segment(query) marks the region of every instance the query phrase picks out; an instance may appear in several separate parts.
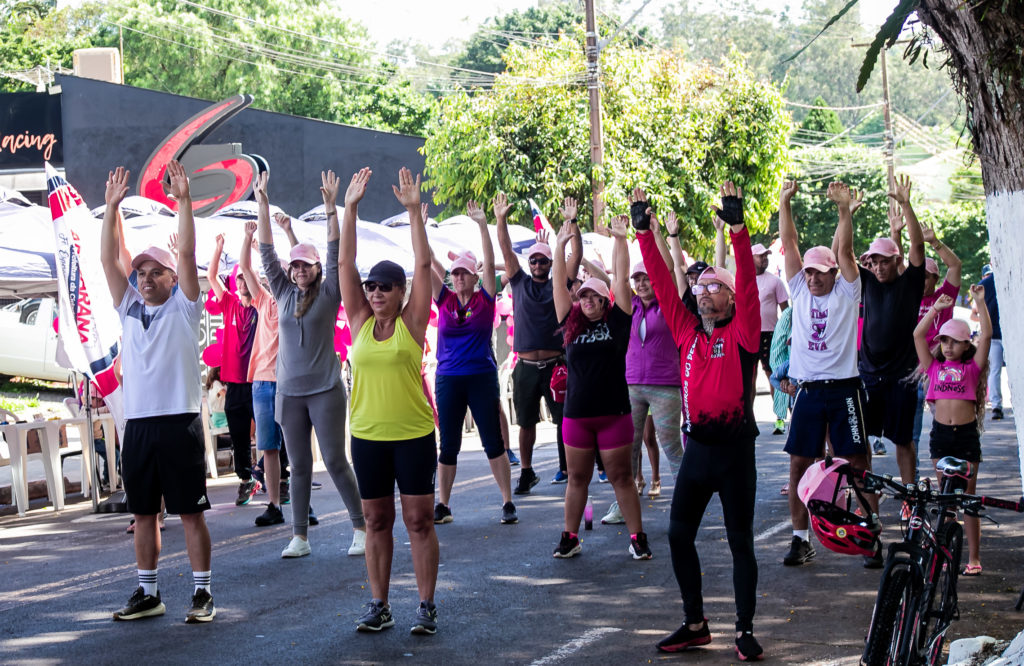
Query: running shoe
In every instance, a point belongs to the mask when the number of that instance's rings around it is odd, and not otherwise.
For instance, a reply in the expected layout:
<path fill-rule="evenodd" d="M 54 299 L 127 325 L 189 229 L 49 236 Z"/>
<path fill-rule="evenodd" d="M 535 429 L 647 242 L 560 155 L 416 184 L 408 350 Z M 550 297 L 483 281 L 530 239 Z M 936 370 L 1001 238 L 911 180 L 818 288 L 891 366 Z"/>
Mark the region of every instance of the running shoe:
<path fill-rule="evenodd" d="M 236 500 L 236 506 L 241 506 L 249 504 L 253 496 L 260 490 L 261 486 L 260 482 L 252 478 L 239 484 L 238 493 Z"/>
<path fill-rule="evenodd" d="M 272 503 L 269 503 L 264 513 L 255 518 L 255 526 L 269 526 L 284 523 L 285 521 L 281 509 Z"/>
<path fill-rule="evenodd" d="M 1000 407 L 996 407 L 991 409 L 991 420 L 1002 420 L 1004 417 L 1003 409 Z"/>
<path fill-rule="evenodd" d="M 625 520 L 622 515 L 617 501 L 614 501 L 610 506 L 607 513 L 601 520 L 601 524 L 624 524 Z"/>
<path fill-rule="evenodd" d="M 605 471 L 601 470 L 599 470 L 598 475 L 598 481 L 601 483 L 609 483 L 609 481 Z"/>
<path fill-rule="evenodd" d="M 423 635 L 432 635 L 436 633 L 437 629 L 437 613 L 436 606 L 431 602 L 421 601 L 417 611 L 416 620 L 410 631 L 412 634 Z"/>
<path fill-rule="evenodd" d="M 686 622 L 672 634 L 657 643 L 657 649 L 662 652 L 673 653 L 688 650 L 700 646 L 706 645 L 710 643 L 712 639 L 706 618 L 705 618 L 700 629 L 696 630 L 691 630 Z"/>
<path fill-rule="evenodd" d="M 516 466 L 520 465 L 520 461 L 514 452 L 510 449 L 506 449 L 506 453 L 509 459 L 510 466 Z"/>
<path fill-rule="evenodd" d="M 882 547 L 881 540 L 876 542 L 876 548 L 873 555 L 869 556 L 864 556 L 863 563 L 864 568 L 871 569 L 881 569 L 884 565 L 884 560 L 882 554 Z"/>
<path fill-rule="evenodd" d="M 280 483 L 280 502 L 282 506 L 290 504 L 290 484 L 288 480 L 282 480 Z"/>
<path fill-rule="evenodd" d="M 159 592 L 154 595 L 145 594 L 143 587 L 139 586 L 130 598 L 125 607 L 113 613 L 113 619 L 117 621 L 127 621 L 163 615 L 166 609 L 161 600 Z"/>
<path fill-rule="evenodd" d="M 291 540 L 286 548 L 281 553 L 281 558 L 295 558 L 307 556 L 311 554 L 311 548 L 308 541 L 295 535 Z"/>
<path fill-rule="evenodd" d="M 874 455 L 886 455 L 886 448 L 884 442 L 880 436 L 872 438 L 872 447 Z"/>
<path fill-rule="evenodd" d="M 753 635 L 752 631 L 744 631 L 736 640 L 735 652 L 740 661 L 759 661 L 763 659 L 763 649 Z"/>
<path fill-rule="evenodd" d="M 266 486 L 265 477 L 261 466 L 258 464 L 253 466 L 252 471 L 252 478 L 259 482 L 261 485 L 261 492 L 266 493 Z"/>
<path fill-rule="evenodd" d="M 562 531 L 561 538 L 558 546 L 554 551 L 553 556 L 556 558 L 571 558 L 581 552 L 581 544 L 579 538 L 566 531 Z"/>
<path fill-rule="evenodd" d="M 216 611 L 211 594 L 206 588 L 201 588 L 194 593 L 192 600 L 191 607 L 186 616 L 186 622 L 191 624 L 196 623 L 209 622 L 215 617 Z"/>
<path fill-rule="evenodd" d="M 365 632 L 377 632 L 390 627 L 394 625 L 394 620 L 391 613 L 390 606 L 377 599 L 373 599 L 364 606 L 365 610 L 363 614 L 357 621 L 357 630 Z"/>
<path fill-rule="evenodd" d="M 434 510 L 434 524 L 445 524 L 453 522 L 454 518 L 449 508 L 442 503 L 437 503 Z"/>
<path fill-rule="evenodd" d="M 501 524 L 514 524 L 518 523 L 518 517 L 515 504 L 510 501 L 503 504 L 502 511 Z"/>
<path fill-rule="evenodd" d="M 568 476 L 566 472 L 559 470 L 554 476 L 550 482 L 552 485 L 559 484 L 566 484 L 568 480 Z"/>
<path fill-rule="evenodd" d="M 780 435 L 785 434 L 786 428 L 785 420 L 781 419 L 777 419 L 774 426 L 773 435 Z"/>
<path fill-rule="evenodd" d="M 353 539 L 351 544 L 347 551 L 348 556 L 361 556 L 365 554 L 365 550 L 366 534 L 365 530 L 360 530 L 354 530 Z"/>
<path fill-rule="evenodd" d="M 308 512 L 308 525 L 315 526 L 319 525 L 319 521 L 311 505 Z"/>
<path fill-rule="evenodd" d="M 653 555 L 651 550 L 648 545 L 647 536 L 644 532 L 638 532 L 635 537 L 631 537 L 629 551 L 634 560 L 647 560 L 652 559 Z"/>
<path fill-rule="evenodd" d="M 809 541 L 795 535 L 792 538 L 790 550 L 784 557 L 783 562 L 784 566 L 798 566 L 813 560 L 816 554 L 815 550 Z"/>
<path fill-rule="evenodd" d="M 516 489 L 514 490 L 514 494 L 521 495 L 529 494 L 532 488 L 539 483 L 539 479 L 531 468 L 523 468 Z"/>

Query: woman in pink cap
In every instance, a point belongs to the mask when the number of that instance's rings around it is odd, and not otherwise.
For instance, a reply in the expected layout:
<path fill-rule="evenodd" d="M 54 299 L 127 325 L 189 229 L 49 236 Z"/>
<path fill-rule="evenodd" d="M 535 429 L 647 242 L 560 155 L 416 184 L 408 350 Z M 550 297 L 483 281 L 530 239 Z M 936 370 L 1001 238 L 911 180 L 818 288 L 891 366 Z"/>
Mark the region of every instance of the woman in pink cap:
<path fill-rule="evenodd" d="M 978 467 L 981 460 L 980 432 L 985 412 L 987 374 L 984 370 L 992 338 L 993 328 L 984 299 L 986 290 L 980 285 L 973 285 L 970 290 L 979 314 L 980 332 L 975 342 L 971 343 L 971 331 L 967 322 L 952 318 L 940 327 L 934 348 L 928 344 L 928 332 L 941 312 L 952 307 L 955 301 L 948 295 L 941 295 L 924 316 L 913 333 L 921 372 L 927 379 L 926 400 L 933 404 L 934 416 L 929 445 L 933 468 L 939 459 L 946 456 L 953 456 L 973 463 L 966 493 L 975 494 Z M 982 574 L 980 559 L 980 522 L 977 516 L 964 516 L 969 550 L 969 559 L 960 575 L 975 576 Z"/>
<path fill-rule="evenodd" d="M 565 528 L 553 556 L 569 559 L 582 551 L 578 531 L 583 514 L 595 462 L 595 451 L 600 450 L 605 469 L 630 534 L 629 551 L 635 559 L 650 559 L 652 554 L 643 531 L 639 500 L 633 478 L 632 457 L 633 427 L 628 387 L 626 381 L 626 356 L 629 343 L 633 307 L 629 282 L 629 259 L 626 238 L 627 218 L 619 215 L 612 223 L 615 304 L 611 304 L 608 286 L 599 279 L 589 277 L 577 291 L 579 302 L 574 305 L 567 287 L 565 249 L 571 235 L 571 225 L 562 225 L 553 256 L 553 296 L 557 317 L 562 326 L 568 372 L 563 421 L 563 430 L 569 479 L 565 499 Z"/>

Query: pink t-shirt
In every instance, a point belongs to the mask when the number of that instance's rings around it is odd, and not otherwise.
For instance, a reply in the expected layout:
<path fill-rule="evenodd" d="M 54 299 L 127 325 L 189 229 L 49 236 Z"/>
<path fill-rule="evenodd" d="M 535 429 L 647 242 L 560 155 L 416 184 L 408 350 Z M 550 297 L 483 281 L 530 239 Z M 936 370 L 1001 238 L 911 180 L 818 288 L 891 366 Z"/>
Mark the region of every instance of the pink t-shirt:
<path fill-rule="evenodd" d="M 973 359 L 965 363 L 958 361 L 943 361 L 933 360 L 927 371 L 929 382 L 925 400 L 932 401 L 939 399 L 952 399 L 967 400 L 972 402 L 976 401 L 976 390 L 980 373 L 980 369 L 975 360 Z"/>
<path fill-rule="evenodd" d="M 258 322 L 252 346 L 251 356 L 248 368 L 248 381 L 276 381 L 276 364 L 278 352 L 278 309 L 276 300 L 262 286 L 253 293 L 252 302 L 258 313 Z"/>
<path fill-rule="evenodd" d="M 920 306 L 918 318 L 918 323 L 920 321 L 941 295 L 946 294 L 955 300 L 959 294 L 959 287 L 953 285 L 948 282 L 943 281 L 942 285 L 936 289 L 932 296 L 923 296 Z M 939 330 L 944 323 L 952 319 L 954 309 L 950 307 L 939 312 L 933 321 L 932 327 L 928 331 L 926 339 L 929 347 L 933 344 Z"/>
<path fill-rule="evenodd" d="M 779 277 L 773 274 L 766 272 L 756 276 L 756 281 L 760 299 L 761 327 L 762 332 L 774 331 L 776 325 L 778 321 L 778 305 L 789 301 L 789 295 L 785 285 Z"/>

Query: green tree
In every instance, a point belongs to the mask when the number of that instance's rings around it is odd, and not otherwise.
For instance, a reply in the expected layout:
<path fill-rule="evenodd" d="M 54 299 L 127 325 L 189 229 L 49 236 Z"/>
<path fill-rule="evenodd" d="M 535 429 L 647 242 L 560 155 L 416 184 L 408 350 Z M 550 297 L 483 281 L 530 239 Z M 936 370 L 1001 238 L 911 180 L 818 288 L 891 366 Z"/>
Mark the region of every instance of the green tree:
<path fill-rule="evenodd" d="M 692 248 L 706 250 L 714 233 L 709 221 L 711 204 L 723 179 L 732 179 L 744 189 L 748 219 L 755 228 L 765 226 L 775 207 L 775 195 L 788 165 L 787 139 L 790 127 L 778 90 L 757 81 L 749 70 L 735 61 L 726 61 L 719 69 L 686 63 L 679 52 L 652 51 L 615 43 L 602 52 L 601 72 L 605 161 L 593 175 L 590 168 L 587 90 L 580 77 L 586 66 L 581 42 L 564 35 L 550 48 L 525 48 L 513 44 L 506 53 L 508 71 L 496 77 L 493 90 L 451 95 L 443 100 L 429 127 L 426 151 L 428 186 L 435 188 L 434 200 L 449 205 L 449 210 L 461 210 L 468 200 L 487 201 L 499 191 L 506 192 L 525 216 L 525 197 L 533 197 L 549 212 L 568 194 L 585 203 L 580 218 L 589 222 L 592 175 L 604 180 L 609 211 L 627 211 L 627 194 L 634 186 L 644 186 L 657 210 L 673 209 L 682 216 Z"/>
<path fill-rule="evenodd" d="M 963 263 L 962 285 L 967 285 L 981 281 L 981 267 L 990 262 L 989 246 L 984 201 L 965 201 L 934 206 L 922 211 L 919 216 L 921 223 L 935 228 L 938 238 L 955 252 Z M 941 260 L 936 255 L 935 259 L 942 265 Z"/>
<path fill-rule="evenodd" d="M 838 114 L 830 108 L 823 108 L 829 105 L 820 95 L 813 100 L 812 104 L 815 108 L 810 110 L 801 124 L 801 129 L 810 136 L 820 137 L 819 141 L 824 141 L 845 131 L 845 128 Z"/>
<path fill-rule="evenodd" d="M 495 73 L 505 71 L 504 52 L 512 42 L 521 44 L 552 39 L 561 31 L 567 31 L 582 24 L 583 17 L 578 10 L 578 2 L 559 1 L 524 10 L 516 10 L 504 15 L 487 19 L 471 36 L 462 52 L 456 58 L 454 64 L 465 69 Z"/>

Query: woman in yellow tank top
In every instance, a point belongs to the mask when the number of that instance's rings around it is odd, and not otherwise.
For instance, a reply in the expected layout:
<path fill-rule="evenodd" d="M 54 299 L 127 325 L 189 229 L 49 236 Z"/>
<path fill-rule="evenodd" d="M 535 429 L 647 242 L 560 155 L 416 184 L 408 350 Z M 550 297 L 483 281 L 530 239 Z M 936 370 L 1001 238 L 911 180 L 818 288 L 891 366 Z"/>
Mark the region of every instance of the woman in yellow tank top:
<path fill-rule="evenodd" d="M 406 270 L 390 260 L 377 263 L 363 282 L 356 266 L 356 234 L 357 204 L 365 192 L 372 171 L 365 167 L 353 176 L 346 195 L 340 242 L 339 279 L 343 302 L 355 337 L 350 356 L 354 374 L 350 403 L 351 451 L 367 526 L 365 558 L 373 597 L 356 624 L 359 631 L 379 631 L 394 625 L 388 598 L 393 552 L 393 529 L 395 518 L 394 487 L 398 484 L 404 520 L 409 536 L 420 602 L 411 631 L 418 634 L 435 634 L 437 613 L 434 601 L 439 552 L 433 519 L 434 483 L 436 452 L 433 415 L 422 389 L 421 366 L 425 333 L 429 321 L 431 291 L 430 254 L 420 206 L 420 180 L 403 167 L 399 173 L 399 186 L 392 186 L 397 199 L 408 210 L 415 264 L 408 302 L 403 306 L 406 290 Z"/>

